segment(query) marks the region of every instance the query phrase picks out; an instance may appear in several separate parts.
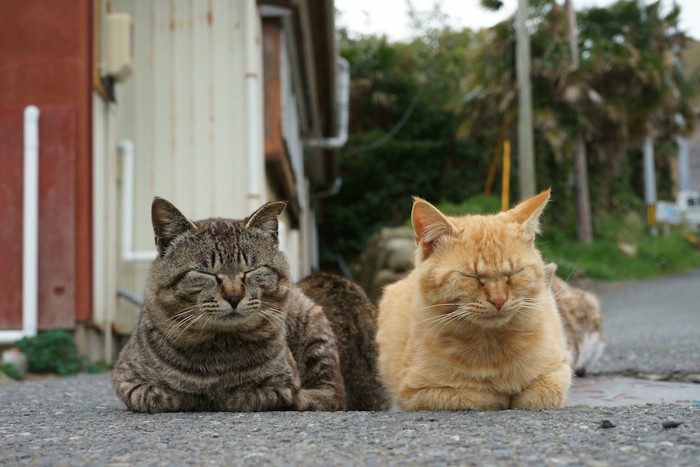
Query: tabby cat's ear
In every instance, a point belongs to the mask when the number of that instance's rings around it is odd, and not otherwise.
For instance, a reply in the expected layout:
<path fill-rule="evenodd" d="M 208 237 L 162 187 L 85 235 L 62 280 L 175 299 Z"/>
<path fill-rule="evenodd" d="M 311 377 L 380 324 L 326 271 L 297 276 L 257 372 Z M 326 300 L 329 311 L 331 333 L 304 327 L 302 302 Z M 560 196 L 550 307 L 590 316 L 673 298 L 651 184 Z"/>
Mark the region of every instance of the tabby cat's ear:
<path fill-rule="evenodd" d="M 155 197 L 152 204 L 151 214 L 155 238 L 155 242 L 159 255 L 163 255 L 168 246 L 175 238 L 188 231 L 195 230 L 196 226 L 189 220 L 171 203 L 163 198 Z"/>
<path fill-rule="evenodd" d="M 539 194 L 523 201 L 509 211 L 515 220 L 523 226 L 525 235 L 528 239 L 533 240 L 540 231 L 540 224 L 539 219 L 550 197 L 551 189 L 547 189 Z"/>
<path fill-rule="evenodd" d="M 414 230 L 416 244 L 421 248 L 421 258 L 426 259 L 432 252 L 437 241 L 444 236 L 454 234 L 456 230 L 455 226 L 436 208 L 425 200 L 414 196 L 413 199 L 413 205 L 411 217 Z"/>
<path fill-rule="evenodd" d="M 278 234 L 278 216 L 283 212 L 286 207 L 287 203 L 282 201 L 278 201 L 276 202 L 268 202 L 259 208 L 247 218 L 245 224 L 246 228 L 258 228 L 269 232 L 277 236 Z"/>

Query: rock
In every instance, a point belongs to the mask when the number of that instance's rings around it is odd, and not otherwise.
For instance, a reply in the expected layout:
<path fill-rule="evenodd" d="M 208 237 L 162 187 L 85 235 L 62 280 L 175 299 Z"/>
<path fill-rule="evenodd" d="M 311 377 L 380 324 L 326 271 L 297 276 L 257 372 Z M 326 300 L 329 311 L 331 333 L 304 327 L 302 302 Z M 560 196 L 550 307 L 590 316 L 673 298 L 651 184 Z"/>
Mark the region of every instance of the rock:
<path fill-rule="evenodd" d="M 357 281 L 363 288 L 371 300 L 376 303 L 379 299 L 385 286 L 403 277 L 413 266 L 415 247 L 415 243 L 412 229 L 408 227 L 395 227 L 393 228 L 383 228 L 370 237 L 365 250 L 361 256 Z"/>
<path fill-rule="evenodd" d="M 675 428 L 681 425 L 683 423 L 682 422 L 670 420 L 662 422 L 662 425 L 664 429 L 668 429 Z"/>
<path fill-rule="evenodd" d="M 625 255 L 629 257 L 635 257 L 637 253 L 637 246 L 636 244 L 619 241 L 618 240 L 617 245 L 620 251 Z"/>
<path fill-rule="evenodd" d="M 606 419 L 601 421 L 599 427 L 603 429 L 615 428 L 613 427 L 617 426 L 609 420 Z"/>

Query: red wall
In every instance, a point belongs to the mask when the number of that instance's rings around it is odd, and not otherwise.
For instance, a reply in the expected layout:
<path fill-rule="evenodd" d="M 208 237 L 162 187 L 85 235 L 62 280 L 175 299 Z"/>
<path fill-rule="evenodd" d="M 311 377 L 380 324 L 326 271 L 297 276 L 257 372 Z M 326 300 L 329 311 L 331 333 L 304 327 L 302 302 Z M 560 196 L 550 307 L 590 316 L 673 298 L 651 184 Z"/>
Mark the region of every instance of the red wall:
<path fill-rule="evenodd" d="M 42 105 L 40 118 L 39 199 L 39 252 L 38 287 L 39 327 L 43 329 L 56 327 L 71 328 L 75 325 L 76 293 L 76 257 L 75 230 L 76 198 L 75 194 L 76 118 L 75 106 Z M 0 275 L 0 298 L 0 329 L 20 329 L 22 325 L 22 293 L 23 177 L 23 107 L 0 106 L 0 156 L 2 163 L 0 174 Z"/>
<path fill-rule="evenodd" d="M 0 106 L 4 106 L 5 116 L 0 125 L 8 125 L 14 110 L 29 104 L 37 105 L 42 111 L 42 123 L 49 124 L 43 133 L 40 126 L 40 143 L 48 148 L 54 143 L 53 156 L 42 162 L 42 170 L 52 172 L 40 174 L 41 195 L 40 202 L 40 255 L 51 259 L 40 269 L 40 327 L 64 327 L 77 320 L 89 320 L 92 313 L 92 153 L 92 0 L 2 0 L 0 19 Z M 16 208 L 16 204 L 7 204 L 8 197 L 22 200 L 21 184 L 7 182 L 7 176 L 0 180 L 3 221 L 13 217 L 8 211 Z M 16 163 L 9 158 L 20 157 L 8 142 L 0 153 L 0 164 L 8 168 Z M 44 227 L 68 222 L 72 227 L 59 232 Z M 1 248 L 0 261 L 16 262 L 13 255 Z M 13 291 L 2 286 L 0 296 L 4 302 Z M 21 228 L 15 227 L 12 234 L 21 245 Z M 58 282 L 51 282 L 54 275 L 62 277 Z M 2 306 L 0 313 L 12 314 Z M 45 142 L 47 132 L 54 132 Z M 42 148 L 40 158 L 46 156 Z M 3 273 L 10 266 L 3 265 Z M 6 328 L 0 319 L 0 328 Z M 10 303 L 16 300 L 13 294 Z"/>

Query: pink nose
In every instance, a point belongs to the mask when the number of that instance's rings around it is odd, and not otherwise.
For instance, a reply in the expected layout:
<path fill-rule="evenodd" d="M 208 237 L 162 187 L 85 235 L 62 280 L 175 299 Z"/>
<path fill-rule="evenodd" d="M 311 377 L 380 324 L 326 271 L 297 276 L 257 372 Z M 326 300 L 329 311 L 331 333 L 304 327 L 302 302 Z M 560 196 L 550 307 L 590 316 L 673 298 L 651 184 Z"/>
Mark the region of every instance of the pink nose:
<path fill-rule="evenodd" d="M 495 306 L 497 310 L 500 310 L 506 300 L 505 298 L 493 298 L 488 300 Z"/>

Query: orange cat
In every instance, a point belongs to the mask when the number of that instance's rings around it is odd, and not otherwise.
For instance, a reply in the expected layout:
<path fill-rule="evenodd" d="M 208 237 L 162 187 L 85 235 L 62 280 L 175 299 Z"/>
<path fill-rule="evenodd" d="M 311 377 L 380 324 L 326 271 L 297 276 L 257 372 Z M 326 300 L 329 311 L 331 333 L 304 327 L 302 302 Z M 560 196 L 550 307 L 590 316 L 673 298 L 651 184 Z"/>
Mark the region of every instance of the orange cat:
<path fill-rule="evenodd" d="M 407 277 L 387 287 L 379 305 L 378 329 L 379 363 L 380 373 L 395 406 L 403 410 L 491 410 L 513 408 L 534 409 L 563 407 L 573 375 L 565 352 L 562 325 L 550 288 L 544 281 L 543 259 L 533 243 L 539 229 L 539 217 L 551 195 L 548 190 L 521 203 L 509 211 L 485 216 L 446 217 L 433 206 L 420 198 L 414 198 L 412 219 L 417 245 L 415 268 Z"/>

